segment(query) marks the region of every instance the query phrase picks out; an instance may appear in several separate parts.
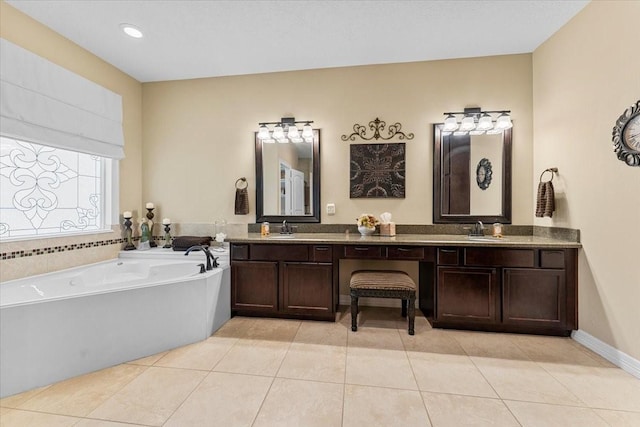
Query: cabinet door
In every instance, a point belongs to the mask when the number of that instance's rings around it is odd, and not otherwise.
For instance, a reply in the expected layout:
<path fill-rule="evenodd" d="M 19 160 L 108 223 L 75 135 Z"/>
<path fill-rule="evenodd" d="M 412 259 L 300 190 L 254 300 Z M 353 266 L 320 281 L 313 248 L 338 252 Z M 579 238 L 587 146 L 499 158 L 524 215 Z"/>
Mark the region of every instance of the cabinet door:
<path fill-rule="evenodd" d="M 332 301 L 333 286 L 332 275 L 332 264 L 324 263 L 301 263 L 285 262 L 283 265 L 282 298 L 282 309 L 289 313 L 312 314 L 327 313 L 332 311 L 333 302 Z"/>
<path fill-rule="evenodd" d="M 503 323 L 564 329 L 566 324 L 566 295 L 565 270 L 529 269 L 503 269 Z"/>
<path fill-rule="evenodd" d="M 499 321 L 499 299 L 497 271 L 495 268 L 470 268 L 448 267 L 438 267 L 436 314 L 437 320 L 445 322 L 470 323 L 495 323 Z"/>
<path fill-rule="evenodd" d="M 278 262 L 238 261 L 232 263 L 232 287 L 231 306 L 233 310 L 259 311 L 266 312 L 273 312 L 277 311 L 278 291 Z"/>

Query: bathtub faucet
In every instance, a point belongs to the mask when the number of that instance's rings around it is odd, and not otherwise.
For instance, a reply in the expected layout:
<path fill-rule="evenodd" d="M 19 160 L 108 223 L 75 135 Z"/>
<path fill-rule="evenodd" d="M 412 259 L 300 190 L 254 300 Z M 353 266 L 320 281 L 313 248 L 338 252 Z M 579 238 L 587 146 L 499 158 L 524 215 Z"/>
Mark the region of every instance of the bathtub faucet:
<path fill-rule="evenodd" d="M 189 255 L 190 252 L 195 251 L 201 251 L 205 252 L 206 258 L 206 270 L 212 270 L 213 266 L 216 262 L 213 255 L 209 250 L 208 246 L 195 245 L 188 248 L 185 252 L 185 256 Z"/>

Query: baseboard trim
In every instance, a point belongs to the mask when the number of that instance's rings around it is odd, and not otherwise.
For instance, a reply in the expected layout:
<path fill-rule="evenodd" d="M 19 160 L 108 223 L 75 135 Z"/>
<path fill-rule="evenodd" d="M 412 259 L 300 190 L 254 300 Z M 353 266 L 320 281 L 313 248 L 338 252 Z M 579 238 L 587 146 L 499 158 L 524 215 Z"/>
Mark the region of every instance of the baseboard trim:
<path fill-rule="evenodd" d="M 582 330 L 577 330 L 572 333 L 573 339 L 596 353 L 635 377 L 640 379 L 640 361 L 596 338 Z"/>

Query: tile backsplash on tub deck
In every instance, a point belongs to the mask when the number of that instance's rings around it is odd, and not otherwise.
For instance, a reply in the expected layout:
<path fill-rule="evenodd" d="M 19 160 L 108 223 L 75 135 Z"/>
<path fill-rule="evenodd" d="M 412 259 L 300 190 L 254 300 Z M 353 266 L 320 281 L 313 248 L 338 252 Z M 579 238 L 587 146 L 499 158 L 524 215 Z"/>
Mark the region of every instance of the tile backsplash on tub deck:
<path fill-rule="evenodd" d="M 5 242 L 0 242 L 0 282 L 56 271 L 116 258 L 125 241 L 120 224 L 112 225 L 112 231 L 94 234 L 36 239 Z M 213 223 L 178 223 L 171 226 L 171 233 L 172 237 L 181 235 L 214 236 L 215 227 Z M 227 224 L 227 233 L 229 237 L 240 234 L 246 230 L 246 224 Z M 160 245 L 164 243 L 162 231 L 159 226 L 157 231 L 154 227 L 154 238 Z M 135 240 L 140 239 L 136 235 Z"/>

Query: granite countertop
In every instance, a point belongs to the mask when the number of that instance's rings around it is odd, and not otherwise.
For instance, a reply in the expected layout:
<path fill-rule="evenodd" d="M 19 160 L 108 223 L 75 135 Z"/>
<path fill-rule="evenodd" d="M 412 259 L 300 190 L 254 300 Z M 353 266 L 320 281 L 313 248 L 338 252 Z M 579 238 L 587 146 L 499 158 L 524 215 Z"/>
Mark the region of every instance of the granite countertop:
<path fill-rule="evenodd" d="M 245 233 L 247 234 L 226 239 L 232 243 L 272 243 L 276 244 L 307 243 L 341 244 L 354 245 L 362 244 L 375 245 L 435 246 L 470 246 L 493 247 L 543 247 L 566 248 L 581 248 L 581 244 L 575 241 L 530 235 L 520 235 L 506 236 L 500 239 L 489 236 L 485 236 L 479 239 L 472 239 L 465 235 L 441 234 L 401 234 L 391 237 L 385 237 L 377 235 L 362 236 L 357 233 L 295 233 L 293 237 L 279 234 L 272 234 L 268 237 L 263 237 L 258 233 Z"/>

